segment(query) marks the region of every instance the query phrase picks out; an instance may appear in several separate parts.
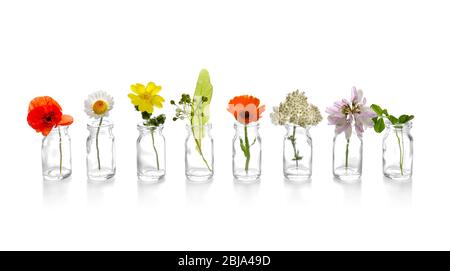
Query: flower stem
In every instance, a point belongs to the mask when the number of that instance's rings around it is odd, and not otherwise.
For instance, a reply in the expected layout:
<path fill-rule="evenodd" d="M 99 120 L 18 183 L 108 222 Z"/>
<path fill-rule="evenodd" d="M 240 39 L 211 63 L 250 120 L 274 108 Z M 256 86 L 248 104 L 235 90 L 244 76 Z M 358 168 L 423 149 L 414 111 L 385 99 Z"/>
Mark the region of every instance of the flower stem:
<path fill-rule="evenodd" d="M 100 120 L 96 136 L 96 145 L 97 155 L 98 165 L 98 169 L 101 170 L 100 152 L 99 149 L 99 136 L 101 128 L 103 122 L 103 118 L 104 117 L 100 118 Z"/>
<path fill-rule="evenodd" d="M 60 128 L 58 125 L 59 141 L 59 147 L 60 161 L 60 165 L 59 169 L 60 171 L 60 175 L 62 175 L 62 164 L 63 160 L 62 151 L 62 137 Z"/>
<path fill-rule="evenodd" d="M 199 139 L 195 139 L 195 144 L 196 142 L 197 149 L 202 158 L 208 169 L 208 170 L 212 172 L 212 170 L 204 156 L 204 155 L 201 149 L 200 141 Z"/>
<path fill-rule="evenodd" d="M 157 150 L 155 146 L 154 135 L 154 131 L 151 131 L 152 143 L 154 151 L 156 156 L 157 168 L 158 172 L 160 169 L 159 158 Z"/>
<path fill-rule="evenodd" d="M 296 146 L 296 126 L 294 126 L 293 131 L 293 132 L 292 136 L 290 140 L 292 144 L 294 152 L 294 159 L 296 162 L 296 168 L 298 168 L 299 167 L 298 160 L 300 160 Z"/>
<path fill-rule="evenodd" d="M 350 139 L 347 139 L 346 150 L 345 157 L 346 155 L 345 163 L 345 167 L 347 171 L 348 168 L 349 152 L 349 147 Z"/>
<path fill-rule="evenodd" d="M 245 145 L 246 153 L 244 153 L 246 157 L 245 170 L 248 175 L 249 164 L 251 156 L 250 153 L 250 148 L 248 136 L 248 128 L 246 124 L 244 127 Z"/>
<path fill-rule="evenodd" d="M 395 132 L 398 142 L 400 153 L 400 167 L 401 175 L 404 175 L 403 168 L 403 166 L 404 148 L 402 148 L 402 141 L 399 136 L 397 130 L 395 130 Z"/>

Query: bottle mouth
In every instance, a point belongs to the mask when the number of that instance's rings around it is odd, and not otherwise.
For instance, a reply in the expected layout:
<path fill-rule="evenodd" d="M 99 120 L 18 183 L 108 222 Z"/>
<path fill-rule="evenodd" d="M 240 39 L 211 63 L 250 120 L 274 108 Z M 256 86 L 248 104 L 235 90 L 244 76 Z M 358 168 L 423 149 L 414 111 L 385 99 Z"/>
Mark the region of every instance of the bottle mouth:
<path fill-rule="evenodd" d="M 48 136 L 53 135 L 59 135 L 60 131 L 61 133 L 67 131 L 68 131 L 68 130 L 70 126 L 58 126 L 54 127 L 51 131 Z"/>
<path fill-rule="evenodd" d="M 293 127 L 298 128 L 299 128 L 303 129 L 308 130 L 312 127 L 314 127 L 310 125 L 306 126 L 303 126 L 295 124 L 289 123 L 287 123 L 283 125 L 287 128 Z"/>
<path fill-rule="evenodd" d="M 235 122 L 234 125 L 236 127 L 243 127 L 241 128 L 247 127 L 251 128 L 252 127 L 259 127 L 260 125 L 260 123 L 258 122 L 253 122 L 248 124 L 244 124 L 239 122 Z"/>
<path fill-rule="evenodd" d="M 207 128 L 211 128 L 212 126 L 212 124 L 210 123 L 206 123 L 208 124 L 200 125 L 196 125 L 186 124 L 186 128 L 188 129 L 197 128 L 203 128 L 201 127 Z"/>
<path fill-rule="evenodd" d="M 398 129 L 408 129 L 412 128 L 412 122 L 410 121 L 406 123 L 401 124 L 397 124 L 393 125 L 389 120 L 385 120 L 387 121 L 385 122 L 387 127 L 389 128 Z"/>
<path fill-rule="evenodd" d="M 87 127 L 90 128 L 104 128 L 111 127 L 113 126 L 113 122 L 107 119 L 103 119 L 103 120 L 100 126 L 100 119 L 95 119 L 87 124 Z"/>
<path fill-rule="evenodd" d="M 155 126 L 151 125 L 147 125 L 143 122 L 139 122 L 141 123 L 138 123 L 137 127 L 139 131 L 149 131 L 162 130 L 164 127 L 164 125 Z"/>

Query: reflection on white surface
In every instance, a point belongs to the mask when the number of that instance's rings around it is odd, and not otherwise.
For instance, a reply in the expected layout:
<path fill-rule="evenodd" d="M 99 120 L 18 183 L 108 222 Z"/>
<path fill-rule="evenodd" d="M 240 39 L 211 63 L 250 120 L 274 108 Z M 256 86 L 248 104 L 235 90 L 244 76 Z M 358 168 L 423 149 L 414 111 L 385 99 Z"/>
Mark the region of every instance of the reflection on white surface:
<path fill-rule="evenodd" d="M 144 206 L 155 206 L 157 205 L 159 201 L 160 189 L 162 185 L 165 181 L 165 178 L 163 178 L 156 182 L 149 182 L 137 181 L 137 200 L 139 205 Z"/>
<path fill-rule="evenodd" d="M 411 206 L 412 202 L 412 183 L 413 185 L 412 179 L 407 180 L 403 181 L 395 181 L 388 178 L 384 176 L 384 182 L 388 203 L 389 204 L 400 207 L 404 206 L 406 207 Z"/>
<path fill-rule="evenodd" d="M 208 190 L 210 189 L 213 182 L 213 180 L 212 179 L 208 181 L 204 182 L 192 181 L 186 179 L 185 183 L 186 185 L 186 196 L 187 202 L 191 204 L 195 204 L 195 205 L 204 203 L 207 195 Z"/>
<path fill-rule="evenodd" d="M 87 200 L 88 204 L 93 205 L 97 205 L 103 202 L 105 197 L 105 195 L 108 191 L 112 190 L 115 182 L 114 178 L 110 180 L 106 181 L 94 181 L 88 180 L 87 183 Z"/>
<path fill-rule="evenodd" d="M 70 177 L 69 179 L 64 180 L 60 181 L 43 181 L 43 201 L 44 205 L 52 206 L 55 205 L 66 205 L 69 201 L 68 197 L 72 181 Z"/>
<path fill-rule="evenodd" d="M 292 181 L 286 178 L 284 178 L 284 186 L 286 191 L 287 197 L 288 202 L 293 203 L 305 204 L 310 202 L 310 196 L 312 189 L 312 180 L 310 179 L 303 181 L 297 182 L 299 181 Z"/>
<path fill-rule="evenodd" d="M 252 182 L 243 182 L 236 179 L 234 179 L 233 182 L 235 193 L 239 203 L 246 204 L 248 204 L 254 202 L 258 197 L 261 181 L 260 179 L 256 181 Z"/>
<path fill-rule="evenodd" d="M 362 180 L 360 179 L 356 181 L 353 181 L 349 182 L 343 181 L 337 178 L 334 178 L 334 183 L 335 183 L 342 189 L 343 193 L 343 197 L 344 203 L 348 204 L 349 205 L 357 205 L 357 206 L 361 205 L 362 199 Z"/>

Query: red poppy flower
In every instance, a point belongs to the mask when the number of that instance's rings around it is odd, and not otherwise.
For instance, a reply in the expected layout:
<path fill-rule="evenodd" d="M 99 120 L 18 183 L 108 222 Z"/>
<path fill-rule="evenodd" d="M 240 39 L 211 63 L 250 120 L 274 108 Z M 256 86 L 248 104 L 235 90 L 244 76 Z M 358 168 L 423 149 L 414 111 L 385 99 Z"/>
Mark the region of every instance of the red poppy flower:
<path fill-rule="evenodd" d="M 63 115 L 61 106 L 53 99 L 47 96 L 42 97 L 38 97 L 32 100 L 29 105 L 28 114 L 27 120 L 29 125 L 39 133 L 42 133 L 45 137 L 49 134 L 54 127 L 61 126 L 67 126 L 73 124 L 73 118 L 68 115 Z"/>
<path fill-rule="evenodd" d="M 258 121 L 261 117 L 263 112 L 265 111 L 265 105 L 260 106 L 260 100 L 256 97 L 245 95 L 235 97 L 229 101 L 228 110 L 234 116 L 237 121 L 243 124 L 247 124 Z"/>

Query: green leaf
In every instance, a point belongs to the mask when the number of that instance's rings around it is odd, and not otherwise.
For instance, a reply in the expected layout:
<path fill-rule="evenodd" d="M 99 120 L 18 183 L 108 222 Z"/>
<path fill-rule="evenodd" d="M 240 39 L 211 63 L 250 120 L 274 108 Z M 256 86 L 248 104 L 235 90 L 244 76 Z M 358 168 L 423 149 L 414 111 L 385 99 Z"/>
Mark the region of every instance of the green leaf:
<path fill-rule="evenodd" d="M 402 124 L 406 123 L 409 117 L 408 115 L 401 115 L 399 118 L 399 123 Z"/>
<path fill-rule="evenodd" d="M 379 118 L 375 123 L 374 128 L 375 132 L 380 133 L 385 129 L 385 124 L 383 118 Z"/>
<path fill-rule="evenodd" d="M 149 120 L 152 114 L 151 114 L 147 112 L 141 112 L 142 118 L 145 120 Z"/>
<path fill-rule="evenodd" d="M 206 69 L 202 69 L 199 74 L 194 95 L 195 100 L 193 104 L 194 114 L 194 120 L 202 123 L 195 123 L 198 125 L 205 125 L 209 120 L 209 112 L 205 112 L 208 110 L 212 97 L 213 91 L 213 87 L 210 81 L 209 73 Z"/>
<path fill-rule="evenodd" d="M 373 117 L 375 118 L 372 118 L 373 125 L 375 126 L 376 122 L 377 124 L 378 117 Z"/>
<path fill-rule="evenodd" d="M 395 117 L 391 115 L 390 115 L 386 118 L 388 118 L 391 123 L 391 124 L 396 125 L 399 121 L 400 120 Z"/>
<path fill-rule="evenodd" d="M 247 153 L 245 145 L 243 140 L 241 139 L 243 138 L 239 138 L 240 142 L 240 146 L 242 151 L 243 151 L 244 155 L 247 156 Z"/>
<path fill-rule="evenodd" d="M 212 98 L 213 91 L 213 87 L 210 81 L 209 73 L 206 69 L 202 69 L 199 74 L 197 82 L 196 87 L 192 101 L 192 116 L 191 123 L 193 126 L 197 126 L 202 127 L 208 123 L 209 119 L 209 105 Z M 201 140 L 204 136 L 205 132 L 203 128 L 201 129 L 195 129 L 194 134 L 195 138 L 199 139 L 199 145 L 201 145 Z"/>
<path fill-rule="evenodd" d="M 382 116 L 383 111 L 381 107 L 379 105 L 373 104 L 372 103 L 371 107 L 374 112 L 379 116 Z"/>
<path fill-rule="evenodd" d="M 412 115 L 401 115 L 399 118 L 399 122 L 400 124 L 404 124 L 412 120 L 413 118 L 414 120 L 414 116 Z"/>

